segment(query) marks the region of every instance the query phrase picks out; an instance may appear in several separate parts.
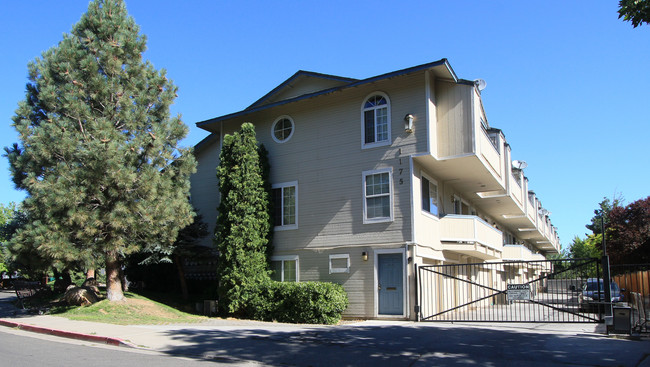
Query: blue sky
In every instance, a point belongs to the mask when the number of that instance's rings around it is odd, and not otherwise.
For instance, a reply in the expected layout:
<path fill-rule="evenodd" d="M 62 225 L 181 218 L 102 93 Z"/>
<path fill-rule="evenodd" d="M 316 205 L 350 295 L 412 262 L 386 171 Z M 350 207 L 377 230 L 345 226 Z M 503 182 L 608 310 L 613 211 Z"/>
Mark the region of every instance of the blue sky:
<path fill-rule="evenodd" d="M 171 110 L 182 115 L 191 132 L 182 144 L 189 147 L 208 135 L 193 125 L 197 122 L 243 109 L 300 69 L 361 79 L 447 57 L 460 79 L 485 79 L 488 87 L 482 92 L 489 125 L 502 129 L 512 148 L 513 158 L 529 163 L 525 173 L 559 231 L 563 248 L 569 245 L 576 234 L 581 237 L 601 198 L 620 194 L 629 202 L 649 196 L 650 162 L 650 26 L 633 27 L 617 18 L 618 0 L 600 1 L 338 1 L 159 1 L 130 0 L 126 6 L 149 40 L 145 57 L 158 68 L 165 68 L 179 89 L 179 96 Z M 0 16 L 0 49 L 4 50 L 0 63 L 3 73 L 0 97 L 0 148 L 19 141 L 10 121 L 24 93 L 28 62 L 59 42 L 87 9 L 88 0 L 34 1 L 5 1 Z M 0 203 L 23 200 L 24 194 L 13 189 L 5 157 L 0 160 Z"/>

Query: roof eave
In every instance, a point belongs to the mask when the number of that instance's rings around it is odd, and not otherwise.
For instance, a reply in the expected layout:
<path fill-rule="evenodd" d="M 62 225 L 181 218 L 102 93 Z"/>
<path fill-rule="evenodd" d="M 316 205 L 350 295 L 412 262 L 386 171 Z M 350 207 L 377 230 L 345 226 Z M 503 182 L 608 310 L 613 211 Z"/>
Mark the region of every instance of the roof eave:
<path fill-rule="evenodd" d="M 458 84 L 459 80 L 452 68 L 447 59 L 443 59 L 429 63 L 416 66 L 364 79 L 354 81 L 342 86 L 327 89 L 276 102 L 272 103 L 259 105 L 255 106 L 256 102 L 248 108 L 241 111 L 217 117 L 196 123 L 196 126 L 205 130 L 212 132 L 208 127 L 210 124 L 249 114 L 263 110 L 311 98 L 345 89 L 359 86 L 398 76 L 404 75 L 428 69 L 440 69 L 439 75 L 443 78 L 447 78 Z M 305 71 L 299 71 L 271 92 L 266 95 L 269 96 Z"/>

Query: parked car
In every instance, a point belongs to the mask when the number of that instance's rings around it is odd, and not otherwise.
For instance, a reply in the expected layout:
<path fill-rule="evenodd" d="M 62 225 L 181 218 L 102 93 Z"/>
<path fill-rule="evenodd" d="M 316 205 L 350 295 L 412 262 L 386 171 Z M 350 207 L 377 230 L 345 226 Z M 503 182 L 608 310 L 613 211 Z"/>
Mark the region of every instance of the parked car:
<path fill-rule="evenodd" d="M 594 312 L 597 310 L 603 310 L 605 301 L 604 283 L 603 279 L 589 278 L 583 286 L 581 294 L 579 296 L 579 308 L 580 312 Z M 609 301 L 613 303 L 623 302 L 624 296 L 621 290 L 616 282 L 612 281 L 610 283 L 610 294 L 611 298 Z"/>

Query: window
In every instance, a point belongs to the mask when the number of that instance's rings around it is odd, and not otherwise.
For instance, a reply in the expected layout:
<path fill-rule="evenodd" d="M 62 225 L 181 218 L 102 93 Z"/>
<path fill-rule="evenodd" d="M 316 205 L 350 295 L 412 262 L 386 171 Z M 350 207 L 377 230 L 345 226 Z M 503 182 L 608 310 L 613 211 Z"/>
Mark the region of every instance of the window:
<path fill-rule="evenodd" d="M 283 143 L 289 140 L 293 134 L 294 130 L 294 123 L 292 119 L 288 116 L 280 116 L 272 125 L 272 136 L 274 140 L 278 143 Z"/>
<path fill-rule="evenodd" d="M 366 147 L 390 144 L 390 120 L 389 101 L 387 96 L 383 94 L 374 94 L 365 100 L 362 110 L 362 145 Z"/>
<path fill-rule="evenodd" d="M 329 255 L 329 274 L 336 273 L 349 273 L 350 269 L 350 259 L 349 254 L 336 254 L 332 255 Z"/>
<path fill-rule="evenodd" d="M 284 282 L 295 282 L 299 281 L 298 276 L 299 272 L 298 263 L 298 256 L 279 256 L 271 258 L 271 279 L 274 280 Z"/>
<path fill-rule="evenodd" d="M 293 229 L 297 228 L 297 200 L 298 196 L 297 181 L 273 185 L 272 190 L 274 208 L 274 217 L 275 229 Z"/>
<path fill-rule="evenodd" d="M 364 223 L 390 221 L 392 221 L 392 196 L 391 173 L 390 169 L 383 169 L 385 170 L 367 171 L 363 173 L 364 197 Z"/>
<path fill-rule="evenodd" d="M 423 176 L 422 176 L 421 180 L 422 196 L 422 210 L 434 215 L 437 216 L 439 215 L 438 204 L 438 190 L 437 183 Z"/>

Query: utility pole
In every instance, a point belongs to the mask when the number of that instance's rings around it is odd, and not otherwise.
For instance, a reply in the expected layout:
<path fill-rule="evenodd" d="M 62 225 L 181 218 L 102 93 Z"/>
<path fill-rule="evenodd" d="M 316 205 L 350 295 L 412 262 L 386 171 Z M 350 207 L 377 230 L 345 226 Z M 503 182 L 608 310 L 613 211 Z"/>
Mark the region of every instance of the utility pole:
<path fill-rule="evenodd" d="M 612 317 L 613 313 L 611 299 L 612 301 L 611 294 L 609 258 L 607 254 L 606 243 L 605 228 L 604 217 L 605 213 L 601 209 L 601 218 L 602 240 L 603 257 L 602 258 L 603 278 L 604 296 L 605 316 L 607 325 L 607 319 Z"/>

